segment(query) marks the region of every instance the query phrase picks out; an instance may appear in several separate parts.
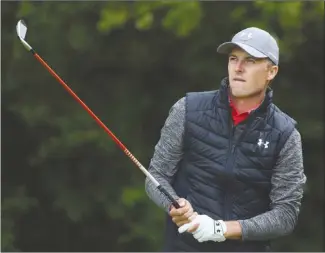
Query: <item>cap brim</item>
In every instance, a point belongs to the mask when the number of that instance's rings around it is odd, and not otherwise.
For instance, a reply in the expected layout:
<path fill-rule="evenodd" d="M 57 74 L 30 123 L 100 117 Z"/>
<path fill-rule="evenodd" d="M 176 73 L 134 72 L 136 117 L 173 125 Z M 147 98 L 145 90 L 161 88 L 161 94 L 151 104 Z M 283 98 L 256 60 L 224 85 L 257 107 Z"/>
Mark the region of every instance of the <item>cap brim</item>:
<path fill-rule="evenodd" d="M 217 48 L 217 52 L 223 54 L 229 54 L 235 47 L 239 47 L 245 51 L 250 55 L 257 58 L 265 58 L 269 57 L 265 55 L 264 54 L 257 50 L 252 47 L 242 43 L 236 42 L 226 42 L 222 44 Z"/>

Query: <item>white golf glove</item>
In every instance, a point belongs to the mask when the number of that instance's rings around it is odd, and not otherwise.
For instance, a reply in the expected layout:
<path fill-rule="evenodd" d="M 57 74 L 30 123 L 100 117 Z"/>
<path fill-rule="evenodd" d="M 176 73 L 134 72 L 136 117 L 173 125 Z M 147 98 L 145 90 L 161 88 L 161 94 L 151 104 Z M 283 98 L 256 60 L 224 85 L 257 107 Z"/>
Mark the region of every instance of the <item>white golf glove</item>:
<path fill-rule="evenodd" d="M 206 215 L 198 215 L 194 220 L 189 223 L 183 225 L 178 229 L 179 233 L 182 233 L 186 231 L 195 224 L 199 224 L 199 226 L 196 231 L 192 232 L 194 238 L 201 242 L 212 240 L 212 241 L 219 242 L 225 241 L 224 233 L 226 233 L 227 229 L 225 222 L 221 220 L 216 221 Z"/>

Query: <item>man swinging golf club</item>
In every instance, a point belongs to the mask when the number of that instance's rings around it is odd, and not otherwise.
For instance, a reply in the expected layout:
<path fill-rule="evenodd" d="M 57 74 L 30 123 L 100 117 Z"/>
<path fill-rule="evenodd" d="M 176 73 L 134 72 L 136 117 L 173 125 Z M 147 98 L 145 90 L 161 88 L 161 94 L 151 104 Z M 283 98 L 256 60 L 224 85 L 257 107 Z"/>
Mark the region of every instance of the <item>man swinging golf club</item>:
<path fill-rule="evenodd" d="M 145 174 L 147 179 L 151 181 L 153 185 L 155 185 L 156 189 L 166 196 L 167 199 L 172 203 L 174 207 L 178 208 L 180 207 L 178 203 L 167 191 L 143 166 L 125 146 L 114 134 L 96 115 L 77 95 L 61 78 L 40 56 L 29 44 L 25 39 L 27 32 L 27 26 L 23 19 L 17 22 L 16 29 L 17 35 L 22 44 L 28 52 L 31 52 L 35 59 L 40 62 L 43 66 L 62 86 L 66 90 L 83 108 L 104 130 L 127 156 L 132 160 L 135 165 Z"/>
<path fill-rule="evenodd" d="M 230 42 L 224 43 L 217 48 L 218 53 L 228 54 L 228 76 L 221 81 L 220 89 L 214 91 L 189 93 L 174 104 L 166 121 L 149 167 L 149 171 L 170 194 L 177 200 L 181 207 L 176 209 L 164 195 L 156 189 L 150 180 L 146 180 L 146 190 L 150 198 L 168 213 L 166 224 L 164 251 L 270 251 L 270 240 L 291 233 L 296 226 L 306 179 L 303 168 L 301 136 L 296 127 L 296 122 L 276 106 L 272 101 L 273 93 L 269 85 L 278 73 L 279 49 L 276 41 L 267 31 L 252 27 L 238 32 Z"/>

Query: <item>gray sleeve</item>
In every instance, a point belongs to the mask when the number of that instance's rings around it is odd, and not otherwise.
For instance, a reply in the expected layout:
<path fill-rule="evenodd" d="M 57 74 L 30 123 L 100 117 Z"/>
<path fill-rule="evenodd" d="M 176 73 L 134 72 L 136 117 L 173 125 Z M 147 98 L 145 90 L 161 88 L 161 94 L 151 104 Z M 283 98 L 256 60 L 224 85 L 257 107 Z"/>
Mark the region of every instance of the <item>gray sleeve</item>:
<path fill-rule="evenodd" d="M 249 219 L 239 221 L 242 227 L 242 240 L 267 240 L 290 234 L 296 226 L 300 209 L 301 201 L 303 194 L 303 188 L 306 182 L 306 177 L 304 173 L 301 137 L 297 129 L 295 129 L 280 152 L 278 161 L 277 161 L 271 181 L 272 185 L 270 196 L 271 203 L 269 211 Z"/>
<path fill-rule="evenodd" d="M 183 155 L 183 140 L 184 134 L 185 112 L 185 97 L 183 97 L 173 105 L 162 129 L 160 138 L 155 148 L 154 154 L 151 160 L 148 170 L 155 179 L 176 199 L 179 198 L 171 186 L 171 182 L 177 170 L 177 166 Z M 162 194 L 148 178 L 146 178 L 145 185 L 146 192 L 151 200 L 166 211 L 168 211 L 171 204 L 169 200 Z"/>

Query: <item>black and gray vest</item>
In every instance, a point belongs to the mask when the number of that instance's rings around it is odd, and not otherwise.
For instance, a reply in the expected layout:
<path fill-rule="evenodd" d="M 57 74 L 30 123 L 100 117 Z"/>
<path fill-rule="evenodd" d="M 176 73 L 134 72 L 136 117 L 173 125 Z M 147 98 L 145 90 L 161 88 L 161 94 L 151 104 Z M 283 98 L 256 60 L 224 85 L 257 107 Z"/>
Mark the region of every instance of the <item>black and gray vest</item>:
<path fill-rule="evenodd" d="M 172 185 L 179 196 L 188 199 L 195 210 L 200 214 L 205 214 L 214 219 L 231 220 L 247 219 L 263 213 L 269 210 L 272 171 L 275 166 L 278 154 L 297 123 L 272 103 L 272 90 L 268 89 L 263 103 L 254 111 L 250 113 L 249 117 L 237 125 L 233 126 L 228 96 L 228 79 L 226 78 L 222 81 L 220 89 L 215 91 L 188 93 L 186 97 L 186 112 L 184 146 L 184 155 Z M 228 240 L 222 243 L 210 242 L 200 243 L 196 241 L 190 233 L 179 234 L 176 225 L 167 217 L 164 251 L 233 251 L 270 251 L 270 241 L 250 241 Z"/>

